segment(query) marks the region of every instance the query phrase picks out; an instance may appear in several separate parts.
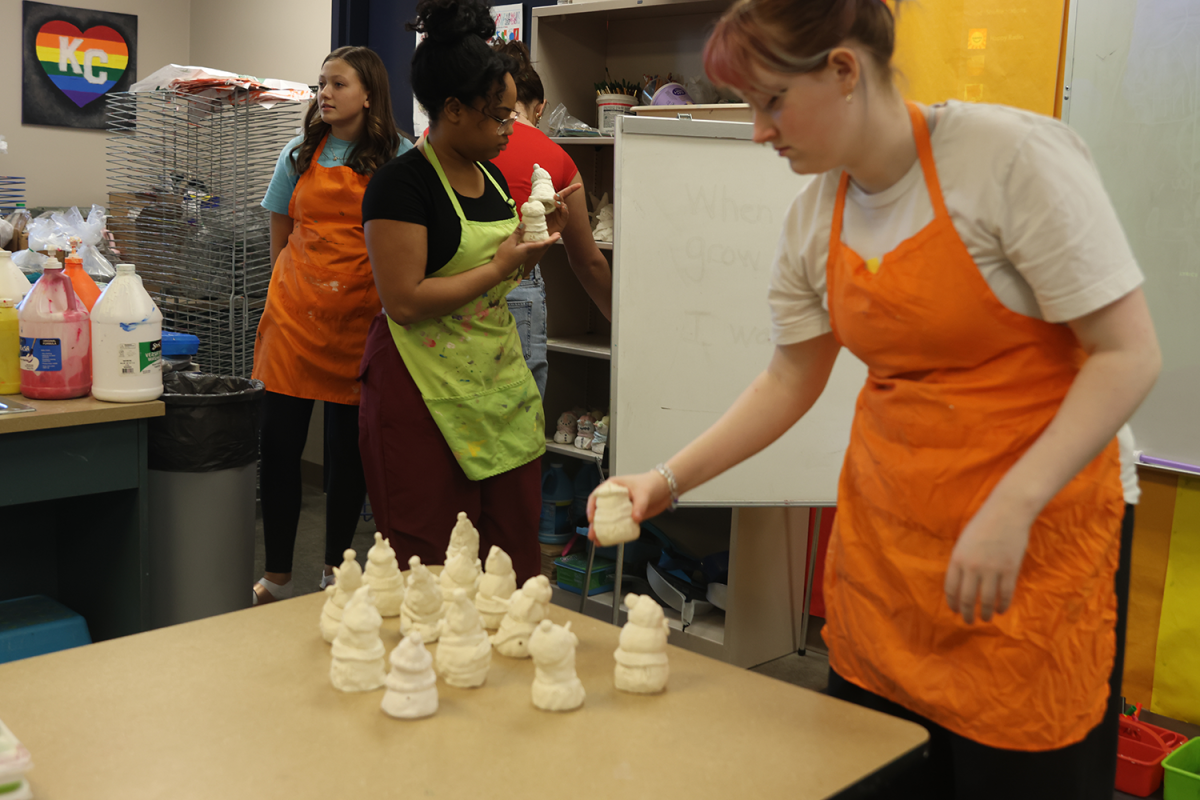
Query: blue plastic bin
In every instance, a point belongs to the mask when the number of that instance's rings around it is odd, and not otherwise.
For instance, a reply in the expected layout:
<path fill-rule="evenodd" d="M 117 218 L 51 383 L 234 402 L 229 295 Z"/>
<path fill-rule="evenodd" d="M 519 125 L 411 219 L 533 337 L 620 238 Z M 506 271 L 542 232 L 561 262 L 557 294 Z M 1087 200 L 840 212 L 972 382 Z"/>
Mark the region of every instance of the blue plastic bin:
<path fill-rule="evenodd" d="M 0 602 L 0 664 L 92 643 L 85 620 L 79 615 L 48 597 L 37 595 Z"/>

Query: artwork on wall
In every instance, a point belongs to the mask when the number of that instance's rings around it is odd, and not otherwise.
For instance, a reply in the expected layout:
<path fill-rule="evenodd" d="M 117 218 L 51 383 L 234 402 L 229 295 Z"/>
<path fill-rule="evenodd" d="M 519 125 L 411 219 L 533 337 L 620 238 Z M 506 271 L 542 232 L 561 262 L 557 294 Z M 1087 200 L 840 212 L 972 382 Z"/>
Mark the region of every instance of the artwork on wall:
<path fill-rule="evenodd" d="M 108 94 L 127 90 L 136 80 L 137 16 L 24 1 L 23 6 L 22 45 L 22 124 L 97 129 L 105 128 L 105 99 Z"/>
<path fill-rule="evenodd" d="M 519 4 L 493 6 L 491 10 L 496 23 L 496 33 L 492 40 L 492 44 L 514 41 L 523 41 L 522 31 L 523 5 Z"/>

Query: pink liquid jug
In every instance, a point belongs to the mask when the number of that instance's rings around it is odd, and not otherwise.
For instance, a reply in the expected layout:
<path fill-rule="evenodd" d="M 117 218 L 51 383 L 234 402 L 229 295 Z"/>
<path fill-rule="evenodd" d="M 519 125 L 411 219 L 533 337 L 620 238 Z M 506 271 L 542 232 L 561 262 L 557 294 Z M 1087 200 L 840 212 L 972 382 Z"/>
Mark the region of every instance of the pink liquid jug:
<path fill-rule="evenodd" d="M 68 399 L 89 395 L 92 380 L 89 313 L 75 291 L 60 262 L 51 259 L 44 264 L 42 276 L 21 303 L 19 313 L 19 333 L 21 345 L 21 394 L 33 399 Z"/>

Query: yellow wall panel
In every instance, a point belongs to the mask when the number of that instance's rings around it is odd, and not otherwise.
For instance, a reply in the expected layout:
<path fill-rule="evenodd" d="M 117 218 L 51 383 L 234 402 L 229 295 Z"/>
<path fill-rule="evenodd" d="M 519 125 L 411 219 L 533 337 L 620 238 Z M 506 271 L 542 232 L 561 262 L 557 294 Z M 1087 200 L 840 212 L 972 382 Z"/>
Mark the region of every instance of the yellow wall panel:
<path fill-rule="evenodd" d="M 1177 478 L 1172 474 L 1149 470 L 1140 470 L 1142 496 L 1136 510 L 1130 581 L 1130 595 L 1127 615 L 1125 660 L 1122 692 L 1129 701 L 1150 708 L 1155 676 L 1156 651 L 1159 639 L 1159 628 L 1177 491 Z"/>
<path fill-rule="evenodd" d="M 1200 479 L 1180 478 L 1176 500 L 1159 629 L 1151 711 L 1176 719 L 1191 722 L 1200 722 Z"/>

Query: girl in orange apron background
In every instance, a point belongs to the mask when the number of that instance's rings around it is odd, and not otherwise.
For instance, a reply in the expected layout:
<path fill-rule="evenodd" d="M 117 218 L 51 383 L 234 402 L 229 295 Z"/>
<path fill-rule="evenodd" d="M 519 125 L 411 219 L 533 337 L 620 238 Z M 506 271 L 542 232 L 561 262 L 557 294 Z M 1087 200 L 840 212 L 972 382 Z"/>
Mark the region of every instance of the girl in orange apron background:
<path fill-rule="evenodd" d="M 402 563 L 417 554 L 426 563 L 441 564 L 458 512 L 465 512 L 479 531 L 481 553 L 496 544 L 510 555 L 519 581 L 540 572 L 540 552 L 536 537 L 541 506 L 540 457 L 545 449 L 545 420 L 538 388 L 525 360 L 513 317 L 504 299 L 556 240 L 570 216 L 563 200 L 581 187 L 567 187 L 556 194 L 557 210 L 546 217 L 550 238 L 541 243 L 523 243 L 515 207 L 501 171 L 488 161 L 503 149 L 513 131 L 517 98 L 512 61 L 487 47 L 496 25 L 487 4 L 479 0 L 420 0 L 412 29 L 426 35 L 412 56 L 412 89 L 430 117 L 430 128 L 413 150 L 387 165 L 372 178 L 363 201 L 366 240 L 384 310 L 372 323 L 362 364 L 361 445 L 368 488 L 379 531 L 387 536 Z"/>
<path fill-rule="evenodd" d="M 342 47 L 328 55 L 322 65 L 318 93 L 306 113 L 302 134 L 284 148 L 262 205 L 271 212 L 271 249 L 274 268 L 255 344 L 253 377 L 263 381 L 266 388 L 262 422 L 260 482 L 265 544 L 265 576 L 252 588 L 255 604 L 290 596 L 293 553 L 301 504 L 301 456 L 305 446 L 314 400 L 324 401 L 324 463 L 326 478 L 326 555 L 321 587 L 333 582 L 332 565 L 341 564 L 343 551 L 350 546 L 366 493 L 358 444 L 359 367 L 369 326 L 381 306 L 372 275 L 361 222 L 361 201 L 370 177 L 381 166 L 413 145 L 398 134 L 393 118 L 386 70 L 379 56 L 365 47 Z"/>
<path fill-rule="evenodd" d="M 1143 279 L 1084 144 L 1068 127 L 1050 118 L 1006 107 L 949 102 L 932 108 L 905 103 L 891 81 L 894 17 L 882 0 L 740 0 L 722 16 L 705 50 L 706 69 L 715 82 L 736 88 L 753 108 L 756 141 L 774 147 L 794 172 L 817 177 L 795 200 L 785 220 L 769 292 L 775 352 L 767 368 L 713 427 L 654 471 L 613 480 L 629 486 L 637 520 L 662 512 L 684 493 L 766 447 L 803 416 L 820 394 L 843 345 L 868 365 L 839 482 L 838 513 L 824 576 L 831 695 L 918 721 L 931 732 L 929 759 L 879 797 L 1111 799 L 1114 784 L 1117 703 L 1109 701 L 1117 612 L 1114 585 L 1123 503 L 1115 435 L 1154 384 L 1161 358 L 1140 285 Z"/>

